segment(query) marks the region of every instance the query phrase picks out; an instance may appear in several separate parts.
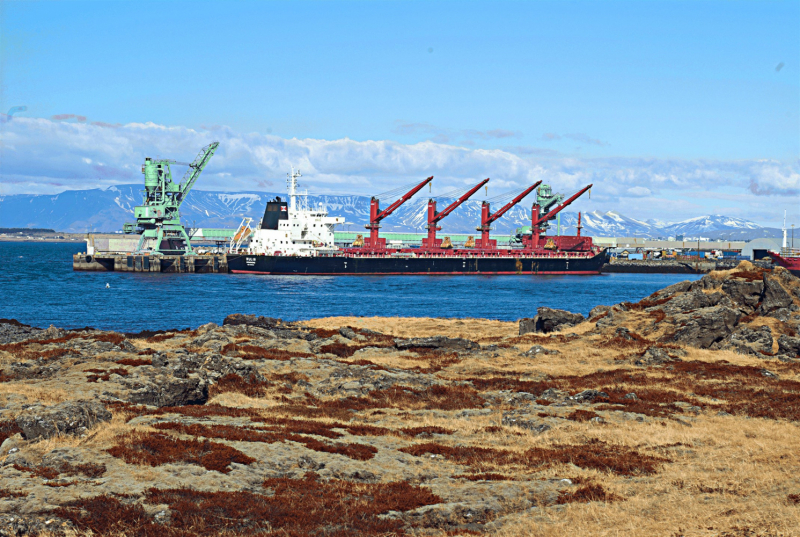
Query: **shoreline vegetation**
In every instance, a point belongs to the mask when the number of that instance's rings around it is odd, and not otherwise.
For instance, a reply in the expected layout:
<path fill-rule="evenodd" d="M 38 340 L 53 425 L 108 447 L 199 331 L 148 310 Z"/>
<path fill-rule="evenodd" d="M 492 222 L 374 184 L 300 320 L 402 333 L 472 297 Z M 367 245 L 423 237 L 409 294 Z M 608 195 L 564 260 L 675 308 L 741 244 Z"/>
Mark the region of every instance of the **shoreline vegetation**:
<path fill-rule="evenodd" d="M 298 322 L 239 314 L 192 329 L 130 333 L 31 327 L 10 319 L 0 319 L 0 535 L 162 535 L 166 536 L 311 535 L 696 536 L 799 535 L 800 511 L 800 280 L 782 268 L 768 269 L 744 262 L 733 268 L 669 286 L 636 303 L 596 306 L 588 317 L 543 307 L 531 318 L 513 322 L 473 319 L 331 317 Z"/>

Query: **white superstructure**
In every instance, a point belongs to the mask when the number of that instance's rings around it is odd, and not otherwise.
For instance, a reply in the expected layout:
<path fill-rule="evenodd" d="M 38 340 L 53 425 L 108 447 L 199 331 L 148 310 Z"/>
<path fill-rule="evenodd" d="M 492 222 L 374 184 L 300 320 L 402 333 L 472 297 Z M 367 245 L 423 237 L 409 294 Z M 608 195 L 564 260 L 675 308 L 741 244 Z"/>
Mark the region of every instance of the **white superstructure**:
<path fill-rule="evenodd" d="M 327 217 L 327 210 L 321 202 L 316 208 L 308 208 L 307 191 L 297 192 L 297 179 L 301 174 L 292 170 L 287 176 L 287 189 L 289 197 L 288 207 L 278 198 L 274 201 L 268 203 L 268 209 L 252 236 L 248 252 L 252 254 L 295 256 L 313 256 L 333 253 L 338 249 L 334 243 L 334 225 L 346 223 L 344 217 Z M 271 208 L 279 212 L 274 219 L 267 219 Z M 264 220 L 270 220 L 266 225 Z"/>

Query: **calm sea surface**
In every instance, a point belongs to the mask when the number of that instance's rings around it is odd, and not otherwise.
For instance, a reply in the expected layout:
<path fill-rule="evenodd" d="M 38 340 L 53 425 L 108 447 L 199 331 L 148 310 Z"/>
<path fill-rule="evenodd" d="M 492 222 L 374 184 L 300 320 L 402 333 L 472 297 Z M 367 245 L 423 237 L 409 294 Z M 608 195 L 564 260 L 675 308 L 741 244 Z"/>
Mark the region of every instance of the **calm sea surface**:
<path fill-rule="evenodd" d="M 220 324 L 226 315 L 233 313 L 250 313 L 293 320 L 340 315 L 365 316 L 419 316 L 513 320 L 534 315 L 541 305 L 585 314 L 596 305 L 639 300 L 659 289 L 684 279 L 698 279 L 693 275 L 646 274 L 611 274 L 596 276 L 351 276 L 343 277 L 192 274 L 91 273 L 73 272 L 71 255 L 85 249 L 84 243 L 0 243 L 0 318 L 13 318 L 33 326 L 84 327 L 130 331 L 193 327 L 212 321 Z"/>

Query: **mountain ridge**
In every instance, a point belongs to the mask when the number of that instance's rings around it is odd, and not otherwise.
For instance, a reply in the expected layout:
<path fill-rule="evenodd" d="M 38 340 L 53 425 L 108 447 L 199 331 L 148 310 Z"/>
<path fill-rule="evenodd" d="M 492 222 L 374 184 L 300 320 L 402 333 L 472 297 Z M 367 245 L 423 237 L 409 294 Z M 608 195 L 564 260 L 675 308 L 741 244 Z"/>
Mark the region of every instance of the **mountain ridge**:
<path fill-rule="evenodd" d="M 141 202 L 141 184 L 128 184 L 99 189 L 66 191 L 55 195 L 31 195 L 23 194 L 0 196 L 0 227 L 44 227 L 66 232 L 109 231 L 121 230 L 123 222 L 133 222 L 133 208 Z M 755 238 L 781 236 L 781 230 L 762 226 L 743 219 L 721 215 L 704 215 L 677 222 L 668 222 L 652 219 L 645 221 L 627 217 L 614 210 L 604 212 L 596 210 L 582 213 L 583 234 L 592 236 L 617 237 L 667 238 L 682 235 L 687 239 L 698 237 L 727 240 L 749 240 Z M 235 228 L 243 217 L 249 216 L 258 221 L 268 200 L 277 196 L 286 197 L 283 193 L 248 191 L 242 192 L 226 192 L 193 190 L 180 209 L 184 223 L 192 227 Z M 361 233 L 369 217 L 370 197 L 357 195 L 322 195 L 307 197 L 310 205 L 325 204 L 331 215 L 344 216 L 348 224 L 338 229 Z M 411 199 L 382 222 L 382 230 L 388 232 L 425 232 L 427 197 Z M 477 234 L 476 228 L 480 220 L 481 200 L 469 200 L 442 221 L 442 233 Z M 518 227 L 530 225 L 531 208 L 518 204 L 493 225 L 493 232 L 499 234 L 513 234 Z M 575 234 L 578 213 L 565 211 L 561 213 L 561 234 Z M 440 197 L 439 205 L 442 209 L 450 200 Z M 551 224 L 551 233 L 557 233 L 557 224 L 554 220 Z M 382 200 L 385 207 L 390 200 Z"/>

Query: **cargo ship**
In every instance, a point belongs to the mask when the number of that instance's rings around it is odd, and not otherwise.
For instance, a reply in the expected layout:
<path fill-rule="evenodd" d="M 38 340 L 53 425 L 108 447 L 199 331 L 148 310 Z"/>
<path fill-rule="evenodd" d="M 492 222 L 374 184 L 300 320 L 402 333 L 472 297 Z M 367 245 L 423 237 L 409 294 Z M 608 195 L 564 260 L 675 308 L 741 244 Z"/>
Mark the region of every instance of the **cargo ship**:
<path fill-rule="evenodd" d="M 462 245 L 455 246 L 448 237 L 437 238 L 440 222 L 487 183 L 486 179 L 470 189 L 442 211 L 437 211 L 436 199 L 429 199 L 427 214 L 427 236 L 419 247 L 387 247 L 386 239 L 379 236 L 380 222 L 432 181 L 433 177 L 428 177 L 382 211 L 378 197 L 371 198 L 368 236 L 359 236 L 350 246 L 338 247 L 334 241 L 334 227 L 345 223 L 344 218 L 328 216 L 325 206 L 308 207 L 306 192 L 297 192 L 297 179 L 301 175 L 293 170 L 287 178 L 288 201 L 279 197 L 267 202 L 263 218 L 255 229 L 248 233 L 250 242 L 246 248 L 233 248 L 227 255 L 228 270 L 232 273 L 284 275 L 554 275 L 558 274 L 597 275 L 608 260 L 607 251 L 593 244 L 591 237 L 581 236 L 580 212 L 576 236 L 546 236 L 546 230 L 559 212 L 590 189 L 589 185 L 566 200 L 559 194 L 553 195 L 548 185 L 542 185 L 533 206 L 531 228 L 516 235 L 515 244 L 499 248 L 496 240 L 490 238 L 491 225 L 510 209 L 541 185 L 541 180 L 531 185 L 493 214 L 489 201 L 482 202 L 478 240 L 471 237 Z M 246 231 L 240 228 L 235 236 L 242 237 Z"/>
<path fill-rule="evenodd" d="M 796 276 L 800 276 L 800 249 L 787 248 L 787 241 L 786 214 L 784 215 L 783 236 L 782 247 L 780 253 L 770 251 L 768 254 L 774 263 L 785 268 Z"/>

